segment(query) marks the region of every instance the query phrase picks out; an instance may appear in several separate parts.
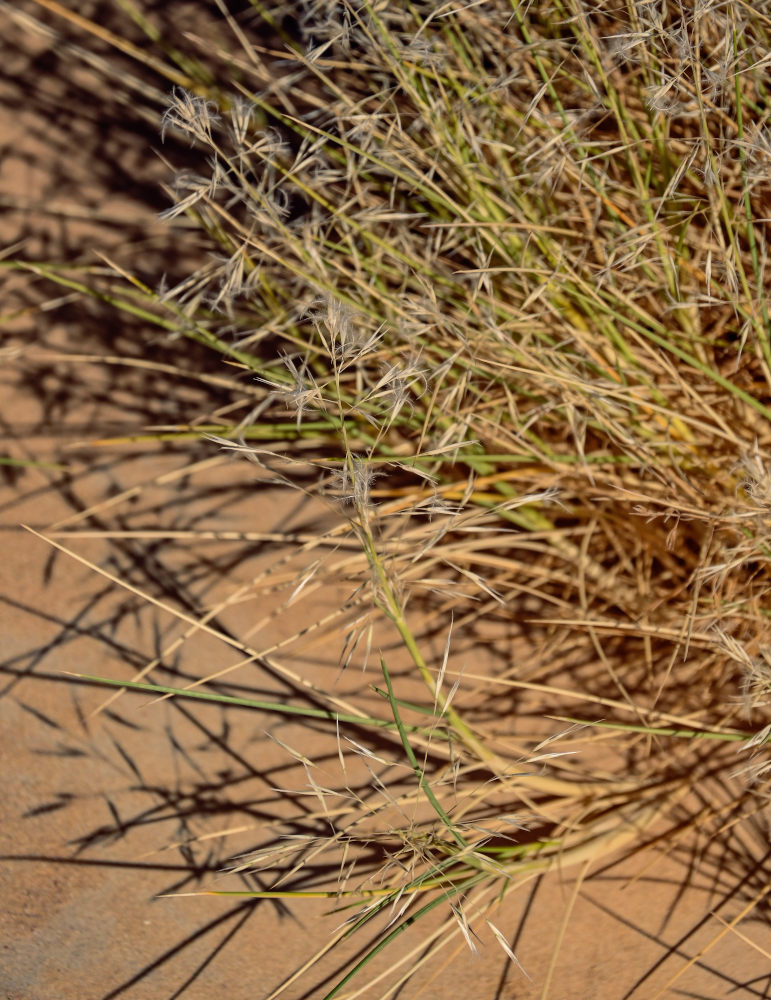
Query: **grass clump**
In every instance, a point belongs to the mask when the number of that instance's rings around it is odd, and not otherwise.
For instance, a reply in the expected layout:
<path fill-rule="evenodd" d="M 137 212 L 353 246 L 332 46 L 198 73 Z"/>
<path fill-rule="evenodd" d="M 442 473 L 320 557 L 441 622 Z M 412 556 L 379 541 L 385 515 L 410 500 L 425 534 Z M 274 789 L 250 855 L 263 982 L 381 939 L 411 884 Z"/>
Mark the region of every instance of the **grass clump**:
<path fill-rule="evenodd" d="M 682 813 L 689 790 L 737 761 L 704 747 L 750 739 L 768 691 L 771 494 L 771 324 L 765 292 L 771 156 L 767 86 L 768 20 L 749 4 L 561 3 L 405 4 L 307 2 L 290 19 L 254 0 L 248 26 L 228 16 L 233 49 L 215 54 L 230 71 L 219 79 L 190 71 L 206 54 L 189 55 L 162 118 L 161 137 L 182 139 L 164 218 L 212 252 L 195 273 L 171 275 L 155 290 L 132 275 L 129 291 L 99 291 L 165 333 L 171 359 L 188 338 L 212 350 L 211 374 L 226 364 L 252 392 L 242 418 L 199 426 L 194 433 L 253 461 L 269 479 L 332 503 L 338 522 L 300 546 L 305 563 L 284 610 L 326 585 L 345 580 L 349 596 L 329 618 L 291 632 L 287 644 L 315 629 L 339 637 L 343 665 L 369 664 L 359 695 L 344 702 L 331 685 L 298 679 L 294 706 L 239 699 L 264 711 L 292 711 L 336 725 L 341 771 L 336 786 L 321 785 L 301 748 L 292 751 L 319 805 L 292 840 L 269 839 L 239 863 L 236 872 L 271 871 L 275 886 L 237 891 L 256 897 L 320 895 L 358 910 L 337 936 L 352 934 L 386 911 L 391 922 L 356 966 L 325 994 L 336 997 L 394 937 L 436 906 L 447 905 L 449 922 L 431 941 L 432 954 L 459 932 L 473 949 L 475 920 L 535 871 L 595 860 L 673 827 L 693 828 L 698 810 Z M 457 657 L 475 641 L 489 650 L 472 698 L 454 681 Z M 547 715 L 607 728 L 568 730 L 583 750 L 575 759 L 548 741 L 561 729 Z M 188 691 L 142 677 L 120 686 L 222 699 L 205 676 Z M 380 794 L 365 797 L 346 776 L 346 756 L 356 756 Z M 765 729 L 749 743 L 754 792 L 765 777 Z M 265 651 L 217 633 L 269 672 L 279 668 Z M 341 881 L 317 885 L 313 863 L 332 857 Z M 352 724 L 387 738 L 388 750 L 345 735 Z M 735 789 L 729 808 L 754 811 L 753 787 Z M 94 287 L 48 267 L 44 273 L 87 294 Z M 698 813 L 702 828 L 720 824 L 724 805 Z M 278 586 L 275 570 L 252 588 Z M 183 438 L 172 428 L 147 440 Z M 256 23 L 271 41 L 256 45 Z"/>

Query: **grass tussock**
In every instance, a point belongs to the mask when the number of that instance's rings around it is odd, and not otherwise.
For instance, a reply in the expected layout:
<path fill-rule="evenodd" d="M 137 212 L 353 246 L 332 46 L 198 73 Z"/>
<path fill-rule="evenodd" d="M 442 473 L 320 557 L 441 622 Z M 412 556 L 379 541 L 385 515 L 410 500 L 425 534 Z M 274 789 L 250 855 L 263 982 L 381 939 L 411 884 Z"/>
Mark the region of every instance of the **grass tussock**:
<path fill-rule="evenodd" d="M 108 292 L 116 303 L 165 333 L 170 359 L 185 352 L 185 337 L 212 349 L 210 373 L 235 372 L 231 385 L 251 387 L 246 416 L 202 427 L 212 444 L 252 460 L 270 480 L 324 500 L 337 518 L 231 600 L 282 590 L 285 613 L 341 581 L 348 595 L 338 612 L 288 631 L 285 646 L 314 632 L 335 638 L 344 668 L 367 665 L 360 692 L 348 698 L 298 675 L 294 706 L 241 703 L 328 720 L 338 741 L 340 773 L 321 779 L 300 747 L 289 748 L 316 804 L 290 839 L 271 837 L 236 863 L 236 873 L 270 872 L 270 890 L 239 889 L 256 897 L 323 894 L 350 915 L 339 938 L 390 915 L 375 945 L 325 996 L 358 996 L 371 959 L 414 920 L 441 905 L 449 918 L 429 944 L 432 954 L 460 934 L 473 950 L 475 928 L 496 900 L 538 871 L 601 859 L 671 828 L 719 829 L 727 807 L 682 812 L 688 792 L 716 772 L 745 771 L 729 809 L 757 812 L 768 770 L 762 712 L 769 692 L 771 513 L 771 325 L 765 292 L 771 179 L 768 19 L 753 4 L 565 3 L 398 4 L 306 2 L 290 20 L 252 0 L 252 23 L 230 21 L 229 78 L 205 80 L 187 64 L 162 116 L 161 137 L 178 142 L 165 217 L 186 247 L 197 241 L 210 253 L 201 268 L 149 286 L 135 277 Z M 456 683 L 459 654 L 470 635 L 490 652 L 483 679 Z M 285 670 L 269 651 L 227 639 L 269 672 Z M 347 775 L 349 763 L 367 773 L 374 796 Z M 313 873 L 322 859 L 340 874 L 317 885 Z M 189 694 L 223 700 L 202 678 Z M 517 658 L 500 654 L 502 635 L 517 639 Z M 143 674 L 134 685 L 179 694 Z M 564 723 L 535 724 L 537 714 L 568 717 Z M 509 736 L 516 728 L 533 735 L 526 747 Z M 749 753 L 709 749 L 738 741 Z M 272 41 L 254 44 L 255 22 Z M 89 290 L 48 267 L 46 275 Z"/>

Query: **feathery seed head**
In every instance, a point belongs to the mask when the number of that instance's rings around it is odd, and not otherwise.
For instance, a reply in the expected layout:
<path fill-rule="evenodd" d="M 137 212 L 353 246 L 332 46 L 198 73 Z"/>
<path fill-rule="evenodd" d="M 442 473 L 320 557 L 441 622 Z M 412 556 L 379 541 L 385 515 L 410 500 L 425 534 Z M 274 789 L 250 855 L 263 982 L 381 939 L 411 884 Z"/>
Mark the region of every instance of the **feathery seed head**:
<path fill-rule="evenodd" d="M 370 494 L 371 486 L 379 476 L 365 460 L 354 457 L 350 463 L 346 462 L 332 476 L 332 488 L 334 492 L 345 505 L 352 504 L 359 510 L 365 510 L 371 503 Z"/>
<path fill-rule="evenodd" d="M 213 146 L 213 129 L 220 121 L 216 105 L 212 102 L 193 94 L 181 87 L 175 87 L 170 96 L 170 103 L 161 120 L 161 138 L 164 142 L 166 131 L 171 127 L 176 128 L 191 137 L 191 144 L 196 140 L 208 146 Z"/>

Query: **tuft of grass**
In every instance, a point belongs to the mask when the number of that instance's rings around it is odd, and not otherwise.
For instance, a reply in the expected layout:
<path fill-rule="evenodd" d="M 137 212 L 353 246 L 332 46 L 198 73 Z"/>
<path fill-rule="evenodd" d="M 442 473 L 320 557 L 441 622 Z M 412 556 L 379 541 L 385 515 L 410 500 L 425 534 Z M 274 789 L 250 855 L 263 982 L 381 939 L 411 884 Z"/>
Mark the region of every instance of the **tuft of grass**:
<path fill-rule="evenodd" d="M 335 523 L 291 544 L 288 555 L 217 608 L 279 591 L 286 622 L 326 587 L 345 585 L 341 607 L 267 648 L 167 607 L 188 625 L 187 642 L 205 630 L 247 659 L 185 687 L 159 682 L 163 657 L 117 685 L 169 697 L 206 697 L 259 711 L 291 711 L 328 723 L 337 743 L 340 772 L 321 777 L 301 748 L 284 748 L 307 778 L 303 831 L 242 852 L 233 874 L 268 873 L 271 888 L 221 891 L 256 898 L 325 897 L 348 915 L 338 942 L 389 914 L 374 943 L 324 996 L 361 996 L 377 953 L 440 905 L 448 918 L 427 949 L 432 956 L 459 935 L 475 950 L 475 925 L 534 872 L 595 862 L 684 823 L 677 811 L 686 792 L 715 772 L 700 737 L 743 742 L 754 784 L 737 786 L 730 808 L 749 811 L 766 774 L 771 534 L 771 322 L 765 293 L 771 148 L 767 108 L 768 18 L 748 4 L 614 5 L 598 2 L 444 4 L 300 3 L 291 34 L 275 5 L 251 2 L 270 43 L 226 13 L 231 49 L 215 53 L 230 75 L 205 74 L 206 48 L 183 55 L 153 40 L 174 87 L 159 121 L 161 139 L 176 140 L 165 221 L 210 252 L 197 270 L 151 284 L 133 274 L 75 275 L 49 263 L 10 262 L 138 319 L 162 345 L 168 375 L 221 380 L 242 405 L 218 421 L 151 429 L 122 439 L 149 445 L 197 440 L 253 462 L 260 477 L 324 502 Z M 351 700 L 285 665 L 275 654 L 315 635 L 335 638 L 345 670 L 360 662 L 369 669 Z M 295 705 L 271 705 L 215 687 L 246 661 L 295 684 Z M 210 368 L 190 375 L 182 363 L 188 340 L 211 352 Z M 478 644 L 490 654 L 461 681 L 457 662 Z M 580 701 L 581 728 L 560 732 L 546 716 L 575 716 Z M 409 975 L 396 962 L 384 997 Z M 389 745 L 362 743 L 373 726 Z M 347 776 L 349 766 L 366 775 L 369 790 Z M 600 764 L 611 731 L 614 765 Z M 340 876 L 317 884 L 315 872 L 331 869 Z M 521 721 L 526 740 L 509 735 Z"/>

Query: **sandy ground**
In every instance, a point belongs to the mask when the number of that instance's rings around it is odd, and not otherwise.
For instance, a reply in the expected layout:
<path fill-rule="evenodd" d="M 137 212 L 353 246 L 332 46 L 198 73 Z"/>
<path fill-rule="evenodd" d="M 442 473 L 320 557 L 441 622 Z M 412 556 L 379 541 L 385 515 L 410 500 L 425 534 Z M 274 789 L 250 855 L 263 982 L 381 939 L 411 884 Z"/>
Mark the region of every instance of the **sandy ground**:
<path fill-rule="evenodd" d="M 94 439 L 199 419 L 232 401 L 224 387 L 168 384 L 168 374 L 101 362 L 61 360 L 60 353 L 141 358 L 147 354 L 145 333 L 116 322 L 111 310 L 86 306 L 36 275 L 4 275 L 0 409 L 5 455 L 46 464 L 31 468 L 0 466 L 0 751 L 3 785 L 0 837 L 0 994 L 8 1000 L 56 1000 L 264 998 L 329 940 L 340 921 L 322 900 L 294 903 L 169 895 L 220 885 L 226 861 L 275 836 L 290 806 L 279 789 L 304 785 L 286 752 L 267 731 L 333 771 L 337 746 L 323 731 L 250 711 L 124 696 L 104 709 L 105 689 L 71 680 L 73 672 L 126 678 L 160 654 L 171 655 L 181 676 L 199 677 L 237 661 L 236 651 L 206 636 L 175 647 L 184 620 L 285 557 L 266 541 L 244 545 L 126 538 L 116 541 L 72 535 L 60 541 L 109 577 L 19 527 L 23 524 L 44 532 L 90 529 L 260 532 L 313 530 L 325 511 L 287 498 L 245 463 L 235 463 L 206 442 L 147 449 L 127 443 L 93 446 Z M 495 917 L 530 978 L 509 963 L 481 921 L 476 956 L 457 935 L 438 965 L 428 966 L 394 996 L 411 999 L 634 1000 L 657 997 L 763 997 L 771 995 L 771 935 L 763 905 L 734 931 L 725 929 L 764 889 L 768 872 L 767 832 L 752 819 L 712 845 L 689 834 L 638 855 L 535 878 L 505 899 Z M 0 100 L 2 245 L 21 244 L 20 256 L 102 266 L 97 251 L 150 277 L 183 264 L 155 214 L 165 205 L 155 123 L 72 52 L 62 55 L 62 39 L 39 33 L 2 8 Z M 322 997 L 361 941 L 332 952 L 314 973 L 286 989 L 293 999 Z M 428 932 L 422 924 L 417 935 L 406 934 L 370 967 L 378 974 L 418 965 Z M 222 613 L 221 626 L 242 635 L 271 609 L 265 597 Z M 322 682 L 336 669 L 337 652 L 320 640 L 304 656 Z M 184 4 L 179 17 L 200 29 L 211 15 L 206 5 Z M 261 630 L 261 643 L 278 642 L 287 623 L 277 614 Z M 336 608 L 340 593 L 317 593 L 313 614 Z M 291 684 L 260 678 L 266 694 L 289 697 Z M 43 22 L 69 39 L 84 42 L 49 12 Z M 700 793 L 729 799 L 719 781 Z M 160 341 L 150 354 L 161 363 L 168 346 Z M 41 12 L 33 2 L 14 5 L 16 12 Z M 110 46 L 94 43 L 90 50 L 101 59 Z M 70 4 L 89 15 L 101 5 Z M 384 984 L 360 995 L 380 997 Z M 125 586 L 141 588 L 155 606 Z"/>

